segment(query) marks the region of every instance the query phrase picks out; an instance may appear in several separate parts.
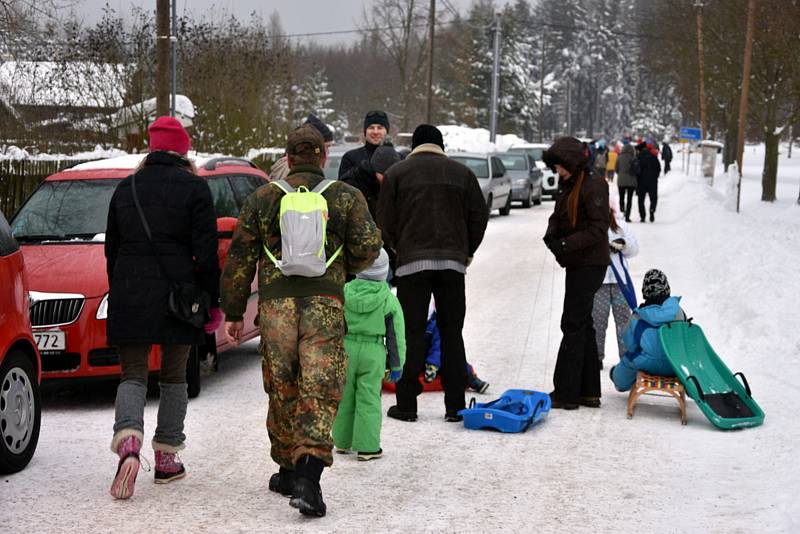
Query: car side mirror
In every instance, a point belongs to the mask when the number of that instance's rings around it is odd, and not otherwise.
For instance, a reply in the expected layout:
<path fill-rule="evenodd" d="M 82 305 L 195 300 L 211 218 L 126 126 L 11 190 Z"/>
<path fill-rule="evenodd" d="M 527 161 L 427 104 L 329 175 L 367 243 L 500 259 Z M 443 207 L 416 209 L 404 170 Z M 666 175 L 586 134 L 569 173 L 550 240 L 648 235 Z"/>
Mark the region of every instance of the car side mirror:
<path fill-rule="evenodd" d="M 233 217 L 222 217 L 217 219 L 217 230 L 218 238 L 223 239 L 231 239 L 235 230 L 237 225 L 238 219 Z"/>

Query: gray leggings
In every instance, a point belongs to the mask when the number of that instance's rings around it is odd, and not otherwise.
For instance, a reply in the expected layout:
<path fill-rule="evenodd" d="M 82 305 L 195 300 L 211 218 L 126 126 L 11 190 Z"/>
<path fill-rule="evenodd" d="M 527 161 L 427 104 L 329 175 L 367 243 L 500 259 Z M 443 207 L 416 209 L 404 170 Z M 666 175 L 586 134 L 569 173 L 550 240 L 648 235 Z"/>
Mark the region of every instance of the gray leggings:
<path fill-rule="evenodd" d="M 631 316 L 631 310 L 617 283 L 604 283 L 595 294 L 592 314 L 600 361 L 604 360 L 605 350 L 605 339 L 609 316 L 609 311 L 613 312 L 614 320 L 616 329 L 618 349 L 621 357 L 624 351 L 622 336 Z"/>
<path fill-rule="evenodd" d="M 160 388 L 159 407 L 154 442 L 174 447 L 182 447 L 185 437 L 183 431 L 188 399 L 185 379 L 187 362 L 190 349 L 190 345 L 161 345 L 162 359 L 159 382 Z M 148 358 L 151 348 L 150 344 L 128 344 L 119 346 L 122 369 L 122 379 L 118 387 L 115 405 L 115 419 L 114 430 L 115 434 L 123 430 L 134 430 L 144 433 L 144 409 L 146 401 L 148 370 Z"/>

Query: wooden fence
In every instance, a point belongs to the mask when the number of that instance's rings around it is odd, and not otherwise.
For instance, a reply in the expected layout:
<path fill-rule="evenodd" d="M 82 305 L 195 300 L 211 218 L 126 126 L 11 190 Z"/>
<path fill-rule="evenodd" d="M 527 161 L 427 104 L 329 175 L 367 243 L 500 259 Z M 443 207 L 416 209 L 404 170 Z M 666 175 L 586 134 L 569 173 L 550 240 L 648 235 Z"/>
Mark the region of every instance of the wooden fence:
<path fill-rule="evenodd" d="M 59 171 L 85 161 L 83 160 L 43 160 L 21 159 L 1 159 L 0 164 L 0 212 L 2 212 L 9 220 L 27 198 L 46 177 Z"/>

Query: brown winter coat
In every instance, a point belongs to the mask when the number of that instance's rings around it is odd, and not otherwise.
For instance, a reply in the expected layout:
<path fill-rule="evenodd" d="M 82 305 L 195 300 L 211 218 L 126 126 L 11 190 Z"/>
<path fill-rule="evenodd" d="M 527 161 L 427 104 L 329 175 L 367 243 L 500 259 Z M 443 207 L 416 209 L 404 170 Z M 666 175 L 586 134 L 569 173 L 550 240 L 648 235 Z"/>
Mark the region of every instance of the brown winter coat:
<path fill-rule="evenodd" d="M 544 239 L 546 243 L 557 240 L 558 245 L 554 247 L 556 259 L 561 266 L 568 269 L 589 266 L 609 266 L 610 260 L 607 232 L 609 227 L 609 199 L 608 184 L 604 178 L 590 173 L 584 178 L 578 205 L 576 226 L 572 227 L 568 214 L 568 197 L 575 184 L 575 178 L 563 181 L 563 185 L 557 196 L 553 213 L 550 217 L 548 227 Z"/>

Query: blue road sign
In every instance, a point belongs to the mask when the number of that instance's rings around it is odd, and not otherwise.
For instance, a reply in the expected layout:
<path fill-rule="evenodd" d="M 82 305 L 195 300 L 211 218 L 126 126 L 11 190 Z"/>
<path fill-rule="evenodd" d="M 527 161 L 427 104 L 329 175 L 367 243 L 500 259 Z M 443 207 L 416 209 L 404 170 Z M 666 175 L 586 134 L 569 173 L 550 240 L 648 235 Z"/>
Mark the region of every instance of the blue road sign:
<path fill-rule="evenodd" d="M 700 128 L 686 127 L 681 127 L 679 135 L 680 139 L 685 140 L 693 140 L 697 141 L 701 140 L 702 136 Z"/>

